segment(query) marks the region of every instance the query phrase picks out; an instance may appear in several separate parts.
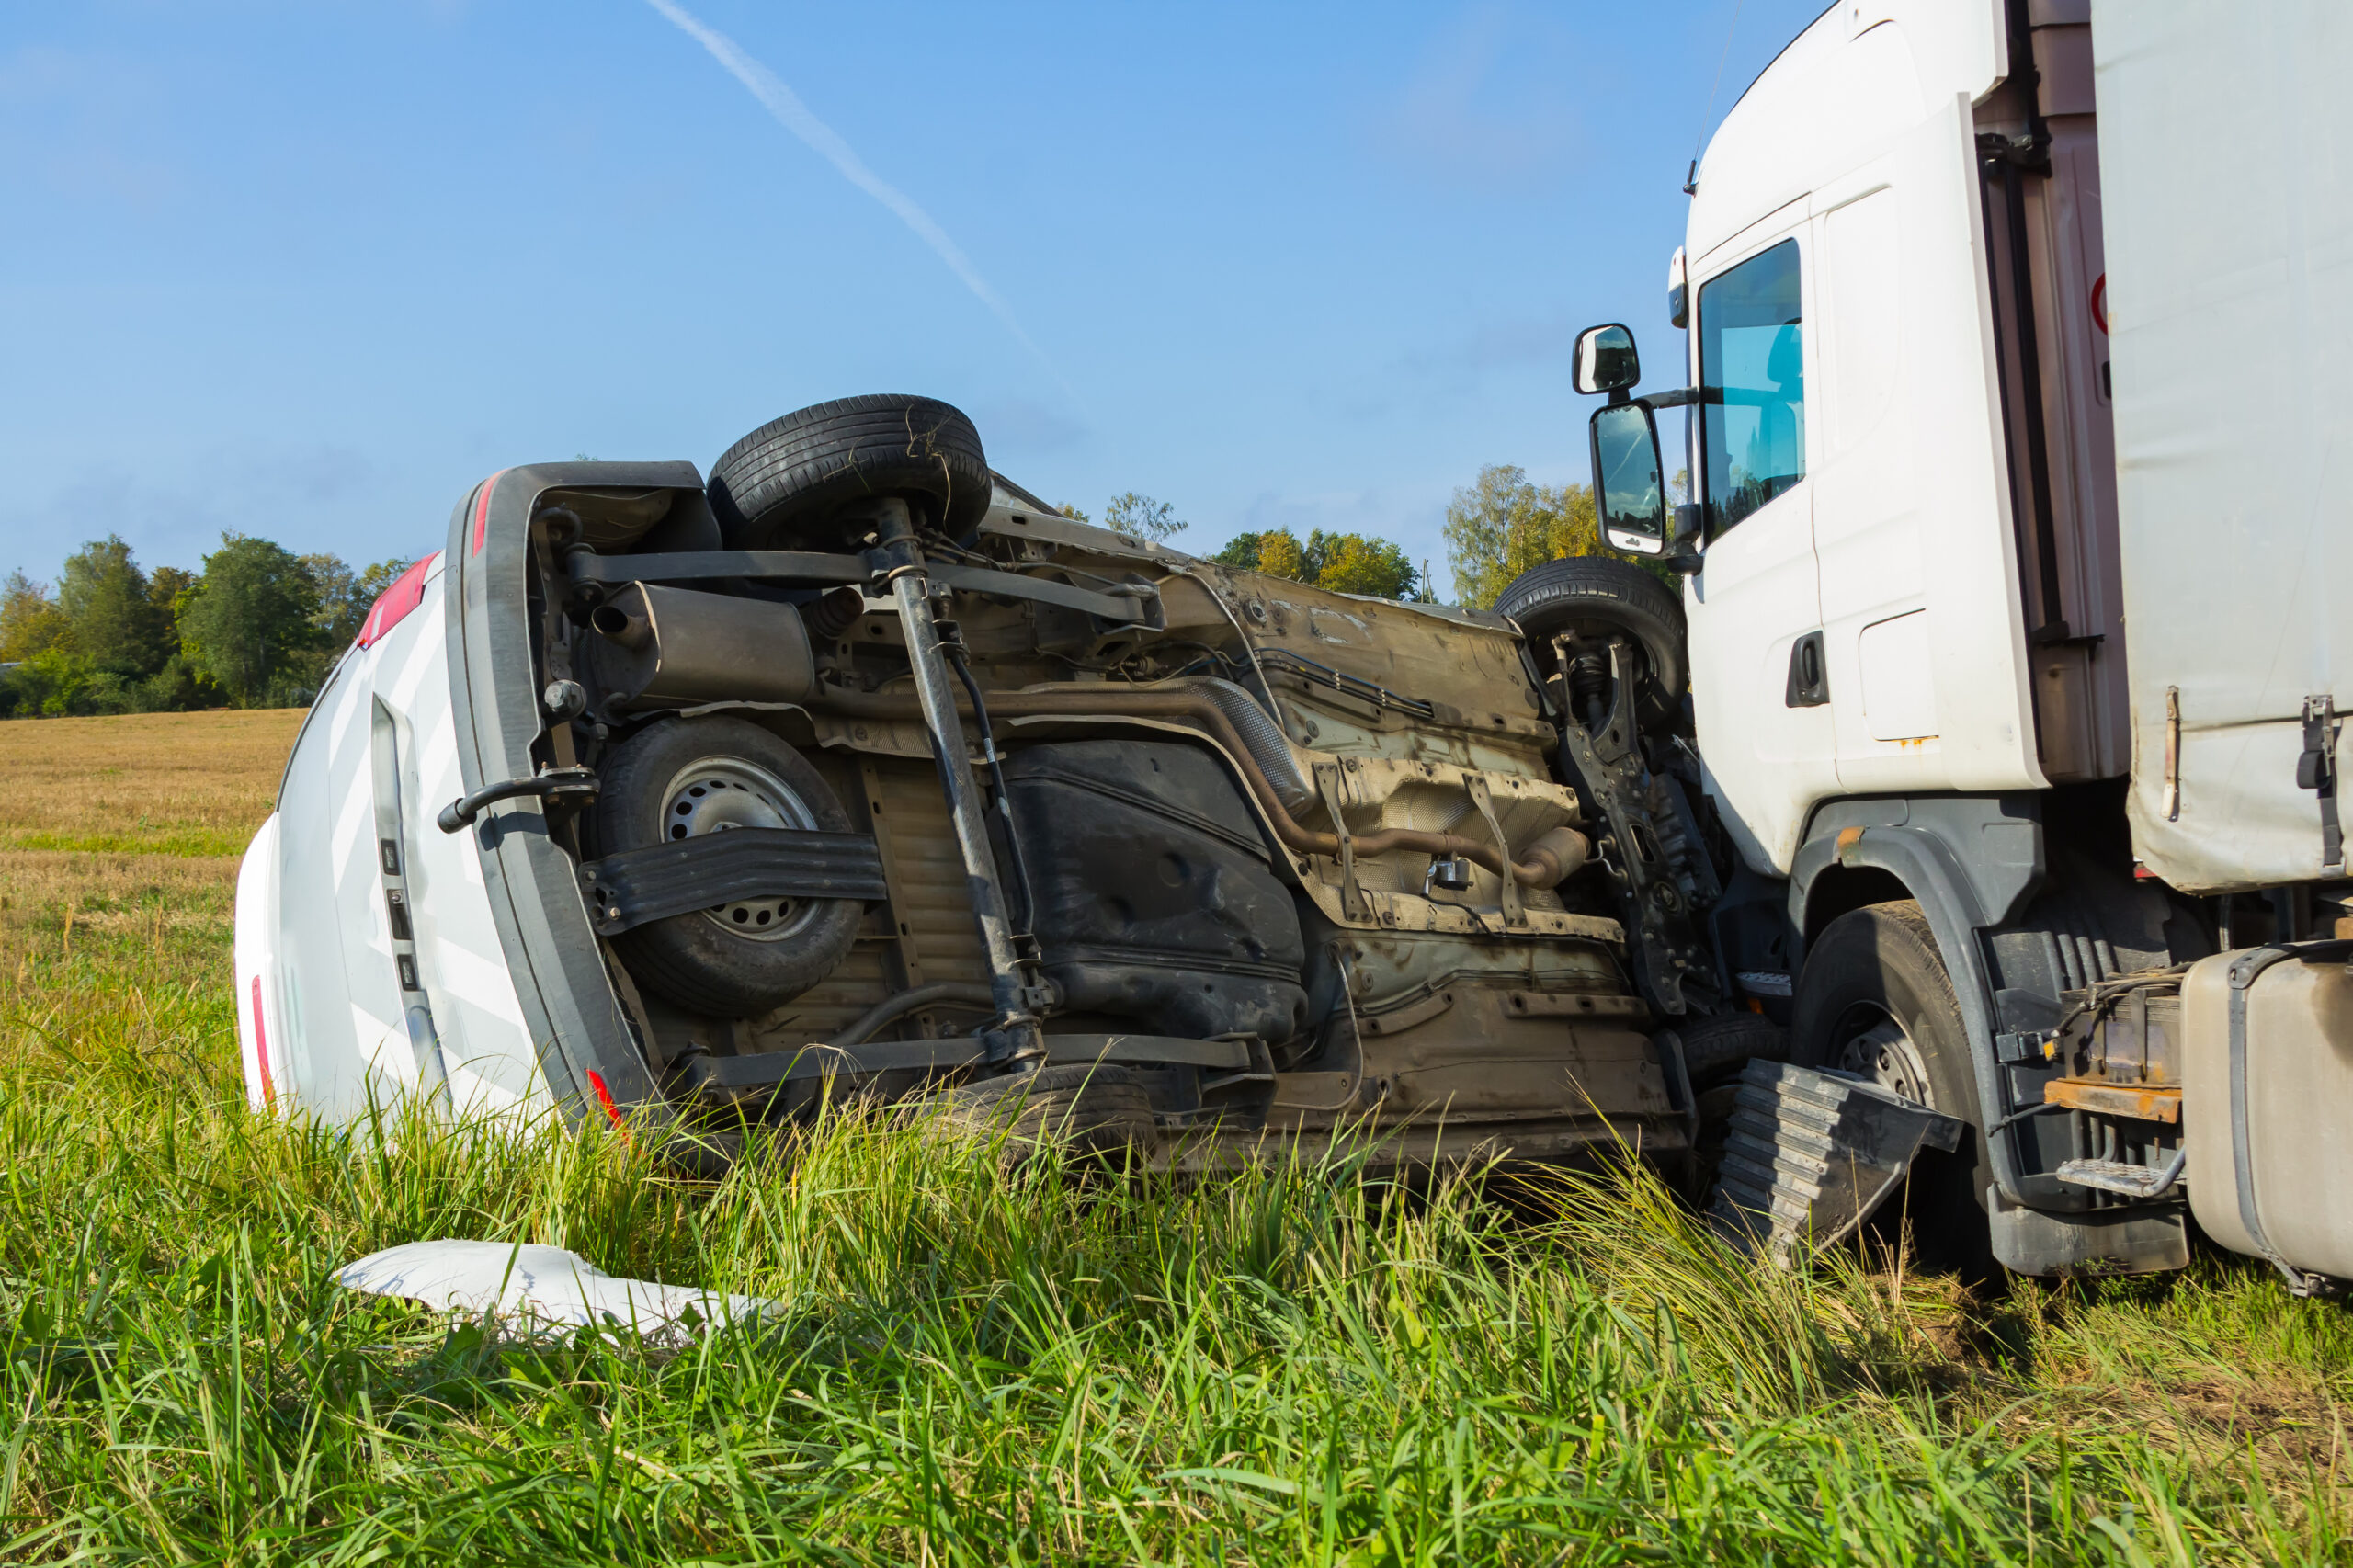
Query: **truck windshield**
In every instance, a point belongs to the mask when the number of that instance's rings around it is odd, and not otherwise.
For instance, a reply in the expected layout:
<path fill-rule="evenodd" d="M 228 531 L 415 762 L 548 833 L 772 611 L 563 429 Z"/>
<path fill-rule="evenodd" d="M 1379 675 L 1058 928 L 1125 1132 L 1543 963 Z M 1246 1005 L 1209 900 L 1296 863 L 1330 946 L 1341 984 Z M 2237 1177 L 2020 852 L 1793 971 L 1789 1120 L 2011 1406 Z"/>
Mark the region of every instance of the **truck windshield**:
<path fill-rule="evenodd" d="M 1802 360 L 1799 249 L 1795 241 L 1786 241 L 1701 285 L 1699 296 L 1700 380 L 1705 390 L 1702 426 L 1707 532 L 1711 540 L 1795 484 L 1804 475 L 1804 390 Z"/>

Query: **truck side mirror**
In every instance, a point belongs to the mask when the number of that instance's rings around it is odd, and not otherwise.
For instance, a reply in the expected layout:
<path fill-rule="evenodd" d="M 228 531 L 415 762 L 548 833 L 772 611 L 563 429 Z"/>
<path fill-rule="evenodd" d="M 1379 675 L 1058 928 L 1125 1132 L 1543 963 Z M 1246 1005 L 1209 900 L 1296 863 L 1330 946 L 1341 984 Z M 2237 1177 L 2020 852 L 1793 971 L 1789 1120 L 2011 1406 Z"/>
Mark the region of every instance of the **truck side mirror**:
<path fill-rule="evenodd" d="M 1641 380 L 1638 355 L 1632 334 L 1624 325 L 1613 324 L 1586 329 L 1575 339 L 1574 383 L 1579 393 L 1617 393 L 1636 384 Z"/>
<path fill-rule="evenodd" d="M 1603 538 L 1613 548 L 1636 554 L 1659 555 L 1666 549 L 1669 516 L 1663 479 L 1659 443 L 1653 411 L 1638 402 L 1626 402 L 1596 410 L 1590 424 L 1595 494 Z"/>

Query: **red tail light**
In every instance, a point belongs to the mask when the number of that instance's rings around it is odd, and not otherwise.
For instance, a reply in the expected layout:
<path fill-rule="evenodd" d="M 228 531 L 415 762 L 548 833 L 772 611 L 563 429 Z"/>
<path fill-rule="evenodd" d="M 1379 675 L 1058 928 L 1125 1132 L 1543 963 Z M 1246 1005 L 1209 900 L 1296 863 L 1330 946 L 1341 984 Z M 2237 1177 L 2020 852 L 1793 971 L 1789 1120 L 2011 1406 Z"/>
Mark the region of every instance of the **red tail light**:
<path fill-rule="evenodd" d="M 366 618 L 355 642 L 362 649 L 371 646 L 421 603 L 427 575 L 439 556 L 439 551 L 412 564 L 380 596 Z"/>

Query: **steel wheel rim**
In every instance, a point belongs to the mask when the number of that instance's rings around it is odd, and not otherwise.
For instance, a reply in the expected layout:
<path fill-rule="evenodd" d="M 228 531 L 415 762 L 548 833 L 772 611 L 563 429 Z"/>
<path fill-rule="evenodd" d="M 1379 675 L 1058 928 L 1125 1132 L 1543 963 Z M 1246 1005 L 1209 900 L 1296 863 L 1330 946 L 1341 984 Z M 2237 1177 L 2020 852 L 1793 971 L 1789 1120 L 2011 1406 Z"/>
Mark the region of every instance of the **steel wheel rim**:
<path fill-rule="evenodd" d="M 743 827 L 813 830 L 819 826 L 813 812 L 800 794 L 769 771 L 740 757 L 711 757 L 696 760 L 678 771 L 663 792 L 661 836 L 669 841 Z M 786 898 L 733 900 L 704 910 L 702 916 L 735 937 L 769 943 L 800 934 L 817 917 L 816 903 Z"/>
<path fill-rule="evenodd" d="M 1918 1104 L 1937 1108 L 1924 1055 L 1899 1019 L 1877 1003 L 1858 1003 L 1840 1017 L 1832 1065 L 1885 1087 Z"/>

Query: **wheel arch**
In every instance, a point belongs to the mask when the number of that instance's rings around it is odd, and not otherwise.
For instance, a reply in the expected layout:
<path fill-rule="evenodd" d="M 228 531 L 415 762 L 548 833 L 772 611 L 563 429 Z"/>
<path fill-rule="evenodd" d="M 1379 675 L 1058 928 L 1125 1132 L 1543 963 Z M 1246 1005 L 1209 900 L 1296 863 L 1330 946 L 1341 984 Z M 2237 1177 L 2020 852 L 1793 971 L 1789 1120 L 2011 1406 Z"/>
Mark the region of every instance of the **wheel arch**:
<path fill-rule="evenodd" d="M 1912 899 L 1921 906 L 1949 976 L 1969 1040 L 1981 1128 L 2006 1113 L 1994 1045 L 1996 1013 L 1992 975 L 1980 949 L 1978 932 L 2015 918 L 2032 900 L 2047 875 L 2039 801 L 2031 795 L 1835 801 L 1817 808 L 1792 864 L 1789 892 L 1790 922 L 1808 947 L 1828 922 L 1851 909 L 1892 899 Z M 1996 1186 L 2009 1201 L 2018 1203 L 2020 1164 L 2012 1131 L 1987 1140 Z"/>

